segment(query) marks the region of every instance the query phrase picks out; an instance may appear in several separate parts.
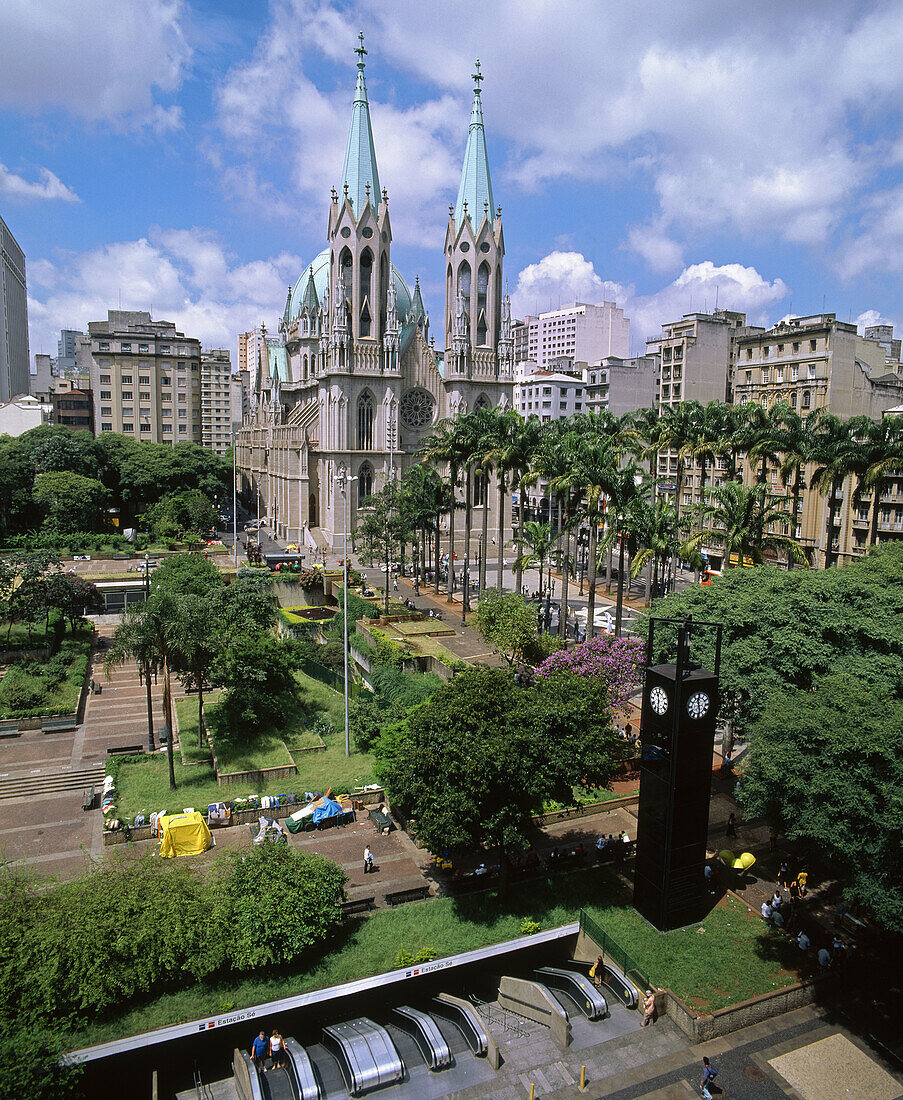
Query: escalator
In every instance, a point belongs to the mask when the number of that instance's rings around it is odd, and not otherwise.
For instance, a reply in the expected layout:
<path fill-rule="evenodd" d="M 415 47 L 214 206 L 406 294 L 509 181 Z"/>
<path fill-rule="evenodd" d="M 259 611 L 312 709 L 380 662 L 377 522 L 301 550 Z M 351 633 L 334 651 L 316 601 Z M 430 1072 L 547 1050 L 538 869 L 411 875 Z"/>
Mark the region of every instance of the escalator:
<path fill-rule="evenodd" d="M 590 1020 L 599 1020 L 608 1015 L 608 1005 L 601 992 L 588 977 L 579 972 L 555 967 L 541 967 L 534 971 L 535 977 L 547 987 L 555 998 L 571 1016 L 575 1010 Z"/>

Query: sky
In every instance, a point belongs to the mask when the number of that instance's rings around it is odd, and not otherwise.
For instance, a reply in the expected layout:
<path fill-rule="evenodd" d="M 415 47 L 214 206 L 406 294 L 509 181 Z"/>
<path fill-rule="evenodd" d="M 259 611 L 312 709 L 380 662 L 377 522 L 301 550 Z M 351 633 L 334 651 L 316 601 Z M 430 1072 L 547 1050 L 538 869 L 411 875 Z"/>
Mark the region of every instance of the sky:
<path fill-rule="evenodd" d="M 236 348 L 236 334 L 264 321 L 274 331 L 287 291 L 324 246 L 330 187 L 339 186 L 355 78 L 357 33 L 365 32 L 368 86 L 380 181 L 389 193 L 394 262 L 411 286 L 418 275 L 439 347 L 442 342 L 442 247 L 449 206 L 456 196 L 469 119 L 475 58 L 482 65 L 484 114 L 495 198 L 503 209 L 507 277 L 515 317 L 579 301 L 615 300 L 631 320 L 631 350 L 685 312 L 735 308 L 759 325 L 827 309 L 846 322 L 903 324 L 903 3 L 862 0 L 741 0 L 633 0 L 451 0 L 443 5 L 417 0 L 269 0 L 5 0 L 0 7 L 0 213 L 27 256 L 31 353 L 55 353 L 60 328 L 81 329 L 116 308 L 148 310 L 212 347 Z"/>

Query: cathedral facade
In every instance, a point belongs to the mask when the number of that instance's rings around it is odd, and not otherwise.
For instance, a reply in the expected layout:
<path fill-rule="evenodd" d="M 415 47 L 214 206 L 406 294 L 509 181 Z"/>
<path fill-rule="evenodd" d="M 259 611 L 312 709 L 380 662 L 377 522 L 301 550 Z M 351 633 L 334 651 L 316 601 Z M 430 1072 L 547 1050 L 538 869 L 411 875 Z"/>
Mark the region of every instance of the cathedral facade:
<path fill-rule="evenodd" d="M 503 283 L 504 243 L 500 207 L 494 206 L 482 112 L 479 63 L 474 78 L 473 105 L 457 201 L 450 207 L 444 250 L 444 351 L 437 351 L 417 279 L 412 290 L 391 260 L 392 234 L 387 190 L 381 190 L 367 96 L 362 35 L 350 128 L 342 176 L 329 201 L 326 247 L 305 269 L 289 293 L 277 334 L 258 339 L 256 363 L 251 364 L 252 408 L 235 442 L 242 497 L 254 511 L 260 493 L 260 515 L 268 517 L 278 536 L 311 549 L 341 550 L 345 512 L 340 478 L 354 476 L 348 492 L 349 533 L 365 500 L 416 461 L 415 452 L 439 420 L 483 406 L 509 408 L 513 405 L 514 356 L 509 299 Z"/>

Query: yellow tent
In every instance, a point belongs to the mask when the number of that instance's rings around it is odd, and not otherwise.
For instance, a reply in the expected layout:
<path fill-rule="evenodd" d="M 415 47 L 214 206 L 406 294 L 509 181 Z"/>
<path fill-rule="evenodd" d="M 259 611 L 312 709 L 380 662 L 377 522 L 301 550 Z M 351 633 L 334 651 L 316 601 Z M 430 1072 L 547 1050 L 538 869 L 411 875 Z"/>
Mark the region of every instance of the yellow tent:
<path fill-rule="evenodd" d="M 173 857 L 199 853 L 207 850 L 212 844 L 211 834 L 200 812 L 191 812 L 161 817 L 158 822 L 162 835 L 161 845 L 159 853 L 161 857 Z"/>

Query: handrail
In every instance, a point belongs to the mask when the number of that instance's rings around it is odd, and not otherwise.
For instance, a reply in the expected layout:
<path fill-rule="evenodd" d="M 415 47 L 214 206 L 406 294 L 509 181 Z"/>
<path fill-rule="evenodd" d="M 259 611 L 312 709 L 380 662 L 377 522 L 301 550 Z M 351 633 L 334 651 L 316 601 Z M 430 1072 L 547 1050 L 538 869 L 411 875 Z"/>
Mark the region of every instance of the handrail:
<path fill-rule="evenodd" d="M 646 973 L 639 966 L 636 962 L 602 927 L 591 915 L 581 908 L 579 920 L 580 931 L 584 933 L 597 944 L 604 959 L 608 956 L 613 959 L 622 972 L 639 988 L 649 988 L 653 984 Z"/>
<path fill-rule="evenodd" d="M 319 1084 L 310 1058 L 306 1050 L 293 1038 L 289 1037 L 283 1042 L 289 1057 L 289 1063 L 294 1080 L 298 1100 L 320 1100 L 321 1094 Z"/>
<path fill-rule="evenodd" d="M 604 997 L 589 978 L 579 972 L 553 967 L 542 967 L 535 970 L 534 974 L 548 987 L 562 991 L 575 1003 L 583 1014 L 590 1020 L 600 1019 L 608 1015 L 608 1006 Z"/>
<path fill-rule="evenodd" d="M 478 1014 L 468 1003 L 448 1000 L 441 994 L 432 999 L 432 1012 L 447 1019 L 460 1029 L 474 1054 L 480 1056 L 486 1056 L 489 1044 L 488 1035 Z"/>
<path fill-rule="evenodd" d="M 450 1064 L 452 1059 L 450 1048 L 435 1021 L 426 1013 L 405 1005 L 394 1007 L 393 1012 L 399 1019 L 395 1022 L 412 1036 L 429 1069 L 438 1070 Z"/>

